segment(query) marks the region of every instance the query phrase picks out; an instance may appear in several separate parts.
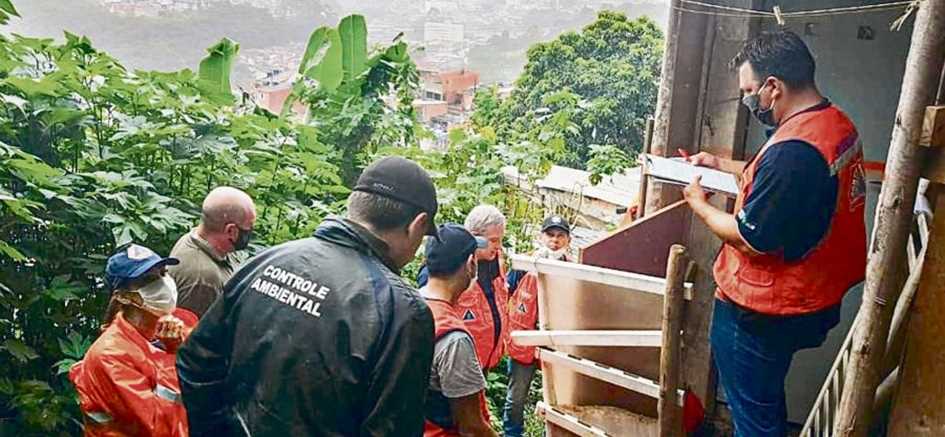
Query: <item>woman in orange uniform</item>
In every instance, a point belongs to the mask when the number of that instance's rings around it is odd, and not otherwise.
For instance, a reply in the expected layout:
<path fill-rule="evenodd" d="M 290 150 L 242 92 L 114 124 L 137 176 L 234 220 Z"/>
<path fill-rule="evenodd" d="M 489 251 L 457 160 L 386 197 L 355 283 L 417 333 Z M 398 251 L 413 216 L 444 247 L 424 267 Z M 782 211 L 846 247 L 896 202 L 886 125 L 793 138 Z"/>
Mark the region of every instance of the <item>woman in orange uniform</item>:
<path fill-rule="evenodd" d="M 84 416 L 86 436 L 163 436 L 184 437 L 188 436 L 186 413 L 180 401 L 180 391 L 174 364 L 174 355 L 189 329 L 182 321 L 172 315 L 176 305 L 177 291 L 174 282 L 165 272 L 166 266 L 179 263 L 175 258 L 162 258 L 148 248 L 132 244 L 120 250 L 107 261 L 106 280 L 113 293 L 102 334 L 92 345 L 83 359 L 70 370 L 69 377 L 78 391 L 80 406 Z"/>

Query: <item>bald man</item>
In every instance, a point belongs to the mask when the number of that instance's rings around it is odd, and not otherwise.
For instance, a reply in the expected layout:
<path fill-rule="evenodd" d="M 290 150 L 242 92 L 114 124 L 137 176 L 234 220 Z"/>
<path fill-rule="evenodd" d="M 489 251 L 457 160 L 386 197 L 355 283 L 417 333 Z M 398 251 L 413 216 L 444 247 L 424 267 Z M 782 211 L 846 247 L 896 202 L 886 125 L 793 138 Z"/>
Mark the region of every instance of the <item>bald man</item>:
<path fill-rule="evenodd" d="M 249 195 L 242 191 L 231 187 L 217 187 L 209 193 L 202 204 L 201 224 L 178 240 L 171 252 L 171 256 L 179 259 L 181 263 L 168 270 L 176 282 L 179 292 L 178 307 L 193 312 L 199 319 L 222 292 L 223 286 L 233 273 L 235 265 L 231 255 L 235 251 L 245 249 L 249 242 L 256 217 L 255 205 Z"/>

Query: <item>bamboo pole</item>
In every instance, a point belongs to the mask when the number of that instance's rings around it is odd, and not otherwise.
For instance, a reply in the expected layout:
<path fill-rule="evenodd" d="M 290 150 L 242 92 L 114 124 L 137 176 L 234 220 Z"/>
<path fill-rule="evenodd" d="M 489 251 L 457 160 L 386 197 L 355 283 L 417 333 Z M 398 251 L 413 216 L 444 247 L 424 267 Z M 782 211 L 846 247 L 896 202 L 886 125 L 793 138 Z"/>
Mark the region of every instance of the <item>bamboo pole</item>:
<path fill-rule="evenodd" d="M 861 437 L 866 435 L 870 424 L 870 416 L 879 380 L 880 366 L 885 350 L 892 314 L 899 292 L 896 279 L 903 268 L 905 246 L 911 222 L 923 153 L 918 143 L 921 132 L 925 108 L 936 96 L 940 69 L 945 59 L 945 0 L 925 0 L 921 5 L 915 23 L 887 161 L 887 175 L 877 208 L 876 238 L 869 258 L 863 301 L 860 311 L 861 321 L 856 328 L 848 377 L 838 411 L 835 434 L 840 437 Z"/>
<path fill-rule="evenodd" d="M 916 265 L 915 270 L 910 273 L 896 306 L 892 317 L 887 341 L 885 357 L 882 363 L 880 378 L 884 378 L 898 366 L 901 360 L 906 341 L 906 333 L 914 299 L 920 284 L 926 248 L 922 247 Z"/>
<path fill-rule="evenodd" d="M 681 359 L 681 332 L 683 317 L 683 309 L 685 292 L 684 287 L 684 278 L 686 274 L 687 258 L 686 247 L 677 244 L 671 247 L 667 265 L 666 281 L 662 317 L 662 343 L 660 357 L 660 394 L 658 402 L 658 415 L 660 427 L 659 437 L 676 437 L 682 433 L 682 424 L 677 391 L 680 387 Z"/>

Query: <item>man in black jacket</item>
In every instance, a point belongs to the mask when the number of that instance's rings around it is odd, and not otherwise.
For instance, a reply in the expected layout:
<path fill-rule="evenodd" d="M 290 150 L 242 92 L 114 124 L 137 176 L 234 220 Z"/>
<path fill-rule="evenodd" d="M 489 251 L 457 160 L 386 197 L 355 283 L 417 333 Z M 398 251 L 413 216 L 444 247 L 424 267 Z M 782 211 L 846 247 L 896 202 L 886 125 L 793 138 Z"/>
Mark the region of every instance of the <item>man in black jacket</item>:
<path fill-rule="evenodd" d="M 403 158 L 387 157 L 365 169 L 348 201 L 348 218 L 327 218 L 311 238 L 293 241 L 271 248 L 246 263 L 226 285 L 222 296 L 210 308 L 178 354 L 178 371 L 191 432 L 195 436 L 417 436 L 423 429 L 423 398 L 428 385 L 432 359 L 434 326 L 431 312 L 417 292 L 399 277 L 399 270 L 412 260 L 425 235 L 436 235 L 434 217 L 438 208 L 432 180 L 420 166 Z"/>

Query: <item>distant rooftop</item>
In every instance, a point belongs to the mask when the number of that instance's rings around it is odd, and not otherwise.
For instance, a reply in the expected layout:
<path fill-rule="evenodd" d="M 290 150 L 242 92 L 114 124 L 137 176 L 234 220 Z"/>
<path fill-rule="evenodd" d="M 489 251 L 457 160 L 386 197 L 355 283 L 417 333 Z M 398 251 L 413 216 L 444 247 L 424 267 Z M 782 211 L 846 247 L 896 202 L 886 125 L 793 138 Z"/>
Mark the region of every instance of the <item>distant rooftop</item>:
<path fill-rule="evenodd" d="M 634 201 L 639 191 L 640 175 L 640 166 L 629 169 L 623 174 L 603 177 L 600 183 L 596 185 L 590 183 L 590 172 L 561 166 L 553 166 L 548 174 L 543 178 L 535 182 L 536 187 L 571 193 L 579 193 L 587 197 L 600 200 L 617 205 L 628 206 Z M 517 169 L 513 167 L 505 167 L 503 172 L 507 179 L 515 180 L 519 177 Z"/>

